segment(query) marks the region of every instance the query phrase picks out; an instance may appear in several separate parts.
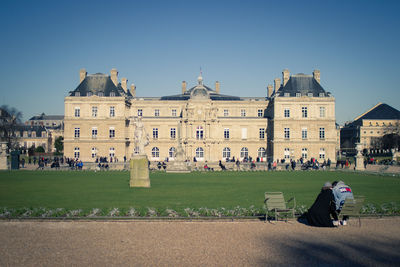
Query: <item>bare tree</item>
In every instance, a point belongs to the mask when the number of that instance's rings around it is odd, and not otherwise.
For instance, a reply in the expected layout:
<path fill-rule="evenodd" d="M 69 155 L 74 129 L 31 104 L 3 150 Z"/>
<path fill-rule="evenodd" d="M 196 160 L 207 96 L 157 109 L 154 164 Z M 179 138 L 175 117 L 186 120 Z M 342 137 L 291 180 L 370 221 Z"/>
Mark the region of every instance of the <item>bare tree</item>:
<path fill-rule="evenodd" d="M 9 152 L 19 147 L 18 138 L 16 132 L 18 127 L 21 123 L 22 113 L 14 108 L 10 108 L 6 105 L 0 106 L 0 137 L 2 141 L 6 142 L 8 151 Z"/>

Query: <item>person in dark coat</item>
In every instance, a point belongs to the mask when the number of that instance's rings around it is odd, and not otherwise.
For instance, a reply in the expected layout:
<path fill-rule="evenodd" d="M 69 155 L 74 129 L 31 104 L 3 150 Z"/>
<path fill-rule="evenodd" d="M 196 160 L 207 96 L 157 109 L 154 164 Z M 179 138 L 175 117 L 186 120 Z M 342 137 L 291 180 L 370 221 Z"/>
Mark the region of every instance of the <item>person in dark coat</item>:
<path fill-rule="evenodd" d="M 330 182 L 326 182 L 323 187 L 320 193 L 314 203 L 308 211 L 306 215 L 307 220 L 309 225 L 313 226 L 322 227 L 332 227 L 336 226 L 332 221 L 331 214 L 333 218 L 338 223 L 338 217 L 336 213 L 336 208 L 335 199 L 332 190 L 332 185 Z"/>

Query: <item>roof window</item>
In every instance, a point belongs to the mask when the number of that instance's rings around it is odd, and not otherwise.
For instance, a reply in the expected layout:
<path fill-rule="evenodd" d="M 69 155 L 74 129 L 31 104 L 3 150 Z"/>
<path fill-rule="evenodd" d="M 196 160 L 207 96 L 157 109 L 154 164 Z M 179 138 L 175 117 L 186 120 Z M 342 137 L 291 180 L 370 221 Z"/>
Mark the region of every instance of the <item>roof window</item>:
<path fill-rule="evenodd" d="M 80 92 L 75 92 L 75 96 L 79 96 L 78 97 L 80 96 Z"/>
<path fill-rule="evenodd" d="M 290 93 L 284 93 L 284 97 L 290 97 Z"/>
<path fill-rule="evenodd" d="M 104 93 L 102 92 L 98 92 L 98 96 L 101 97 L 105 96 L 104 95 Z"/>
<path fill-rule="evenodd" d="M 307 93 L 308 98 L 309 97 L 313 97 L 313 93 Z"/>
<path fill-rule="evenodd" d="M 87 92 L 87 95 L 88 97 L 93 95 L 92 92 Z"/>
<path fill-rule="evenodd" d="M 301 93 L 297 92 L 299 93 L 296 93 L 296 97 L 301 97 Z"/>
<path fill-rule="evenodd" d="M 319 93 L 319 97 L 325 97 L 325 94 L 323 93 Z"/>
<path fill-rule="evenodd" d="M 115 97 L 115 92 L 110 92 L 110 97 Z"/>

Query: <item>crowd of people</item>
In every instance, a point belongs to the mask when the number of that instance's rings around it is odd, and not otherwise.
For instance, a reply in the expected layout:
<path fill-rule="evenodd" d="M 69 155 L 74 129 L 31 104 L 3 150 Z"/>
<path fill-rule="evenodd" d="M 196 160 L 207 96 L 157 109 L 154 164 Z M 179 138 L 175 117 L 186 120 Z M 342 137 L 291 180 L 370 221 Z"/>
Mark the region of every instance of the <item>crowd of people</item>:
<path fill-rule="evenodd" d="M 336 181 L 332 183 L 328 182 L 325 183 L 315 201 L 311 207 L 299 220 L 306 220 L 306 223 L 312 226 L 323 227 L 336 227 L 340 225 L 347 225 L 348 217 L 344 216 L 342 221 L 339 221 L 338 215 L 339 215 L 344 204 L 346 199 L 354 199 L 353 193 L 350 187 L 342 181 Z"/>

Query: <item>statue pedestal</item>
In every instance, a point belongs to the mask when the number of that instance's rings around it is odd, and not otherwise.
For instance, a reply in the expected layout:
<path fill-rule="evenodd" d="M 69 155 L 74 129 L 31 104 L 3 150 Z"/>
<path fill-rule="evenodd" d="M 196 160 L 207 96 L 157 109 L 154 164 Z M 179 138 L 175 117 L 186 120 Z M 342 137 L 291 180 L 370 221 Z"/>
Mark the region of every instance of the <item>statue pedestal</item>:
<path fill-rule="evenodd" d="M 130 163 L 130 187 L 142 187 L 149 188 L 150 186 L 149 172 L 148 165 L 148 160 L 146 155 L 135 155 L 131 158 Z"/>
<path fill-rule="evenodd" d="M 190 170 L 186 163 L 186 162 L 178 160 L 176 161 L 170 161 L 168 164 L 166 171 L 168 173 L 190 173 Z"/>
<path fill-rule="evenodd" d="M 355 170 L 363 170 L 361 171 L 365 170 L 364 163 L 364 157 L 361 157 L 357 156 L 356 159 L 356 163 Z"/>
<path fill-rule="evenodd" d="M 7 162 L 7 158 L 6 156 L 2 156 L 1 154 L 0 159 L 0 170 L 8 170 Z"/>

